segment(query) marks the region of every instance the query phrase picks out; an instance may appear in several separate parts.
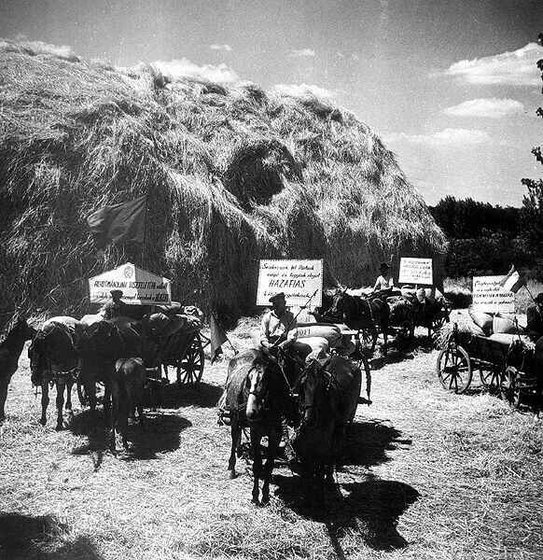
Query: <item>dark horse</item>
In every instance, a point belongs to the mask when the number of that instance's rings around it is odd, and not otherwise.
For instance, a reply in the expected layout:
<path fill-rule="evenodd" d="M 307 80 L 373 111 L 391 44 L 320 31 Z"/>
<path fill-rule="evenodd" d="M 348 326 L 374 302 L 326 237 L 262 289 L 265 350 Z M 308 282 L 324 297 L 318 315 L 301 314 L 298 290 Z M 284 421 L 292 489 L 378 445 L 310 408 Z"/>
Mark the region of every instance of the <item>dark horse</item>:
<path fill-rule="evenodd" d="M 322 311 L 322 317 L 333 322 L 344 322 L 349 328 L 361 331 L 369 331 L 372 339 L 371 353 L 375 348 L 379 333 L 383 334 L 384 342 L 383 351 L 386 355 L 389 320 L 389 308 L 385 300 L 377 297 L 372 298 L 360 296 L 354 296 L 346 293 L 346 290 L 338 290 L 333 294 L 330 308 Z"/>
<path fill-rule="evenodd" d="M 346 428 L 353 420 L 355 415 L 361 386 L 361 370 L 357 365 L 345 357 L 334 355 L 323 365 L 316 360 L 312 361 L 304 371 L 297 386 L 299 393 L 299 404 L 301 411 L 301 420 L 292 444 L 303 475 L 317 481 L 321 490 L 324 478 L 331 480 L 333 471 L 344 440 Z"/>
<path fill-rule="evenodd" d="M 228 466 L 230 478 L 235 478 L 236 453 L 240 445 L 242 428 L 249 427 L 254 481 L 251 501 L 256 504 L 269 504 L 269 486 L 282 431 L 282 417 L 289 414 L 289 384 L 276 360 L 268 354 L 258 349 L 249 349 L 230 360 L 223 406 L 230 411 L 231 433 L 231 451 Z M 261 442 L 266 435 L 268 440 L 265 465 L 262 461 Z M 260 501 L 260 481 L 263 482 Z"/>
<path fill-rule="evenodd" d="M 18 362 L 26 340 L 32 339 L 36 332 L 33 328 L 28 325 L 26 319 L 17 314 L 12 317 L 6 329 L 6 333 L 0 343 L 0 423 L 5 419 L 5 405 L 9 383 L 18 366 Z"/>
<path fill-rule="evenodd" d="M 49 385 L 54 382 L 57 392 L 56 400 L 57 412 L 57 421 L 56 430 L 61 430 L 63 425 L 64 389 L 66 389 L 66 409 L 71 416 L 72 410 L 71 391 L 77 377 L 78 365 L 78 357 L 74 347 L 75 328 L 78 321 L 71 317 L 60 316 L 52 318 L 45 322 L 38 331 L 29 348 L 28 354 L 30 359 L 32 385 L 41 386 L 42 395 L 41 399 L 42 411 L 40 421 L 42 425 L 46 425 L 47 415 L 47 409 L 49 402 Z"/>
<path fill-rule="evenodd" d="M 76 346 L 80 359 L 80 379 L 81 399 L 94 410 L 97 404 L 96 393 L 96 383 L 100 381 L 104 384 L 104 408 L 109 411 L 110 403 L 112 378 L 115 372 L 115 364 L 118 359 L 122 358 L 143 357 L 143 340 L 141 335 L 129 326 L 120 326 L 106 320 L 102 320 L 89 325 L 79 324 L 76 333 Z"/>

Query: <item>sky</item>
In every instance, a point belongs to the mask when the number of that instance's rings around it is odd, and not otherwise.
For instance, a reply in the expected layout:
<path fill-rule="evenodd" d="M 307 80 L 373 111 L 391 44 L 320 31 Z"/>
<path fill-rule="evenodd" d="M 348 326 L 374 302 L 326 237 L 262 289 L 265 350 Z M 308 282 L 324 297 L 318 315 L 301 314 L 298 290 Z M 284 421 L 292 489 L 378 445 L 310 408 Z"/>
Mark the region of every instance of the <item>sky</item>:
<path fill-rule="evenodd" d="M 0 38 L 42 42 L 89 59 L 104 59 L 118 66 L 132 66 L 144 61 L 174 75 L 196 75 L 223 82 L 251 81 L 267 89 L 295 95 L 314 94 L 350 111 L 375 130 L 396 155 L 401 168 L 430 205 L 449 195 L 497 204 L 519 206 L 526 191 L 521 182 L 522 177 L 541 178 L 543 169 L 529 151 L 543 142 L 543 121 L 534 114 L 543 101 L 541 76 L 535 64 L 543 55 L 543 47 L 537 44 L 538 33 L 543 32 L 543 0 L 91 0 L 0 0 Z"/>

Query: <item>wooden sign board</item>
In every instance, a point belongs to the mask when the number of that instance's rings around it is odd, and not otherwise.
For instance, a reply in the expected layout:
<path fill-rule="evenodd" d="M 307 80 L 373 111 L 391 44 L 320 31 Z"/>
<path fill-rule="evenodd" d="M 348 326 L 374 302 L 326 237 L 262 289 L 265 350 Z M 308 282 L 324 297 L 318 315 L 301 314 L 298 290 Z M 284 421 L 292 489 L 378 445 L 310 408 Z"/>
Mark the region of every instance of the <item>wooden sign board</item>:
<path fill-rule="evenodd" d="M 117 268 L 89 279 L 90 302 L 95 303 L 105 303 L 111 300 L 110 291 L 116 289 L 123 291 L 122 299 L 125 303 L 134 304 L 158 305 L 171 303 L 171 284 L 170 280 L 139 268 L 131 263 L 127 263 Z"/>
<path fill-rule="evenodd" d="M 503 276 L 481 276 L 479 277 L 473 277 L 473 308 L 479 311 L 490 313 L 515 313 L 514 293 L 504 290 L 500 283 L 503 279 Z"/>
<path fill-rule="evenodd" d="M 256 305 L 261 306 L 270 306 L 269 297 L 284 291 L 288 306 L 306 306 L 314 308 L 322 305 L 323 269 L 323 260 L 260 260 Z"/>
<path fill-rule="evenodd" d="M 429 285 L 433 285 L 433 273 L 432 258 L 415 258 L 401 257 L 400 264 L 400 269 L 398 282 L 402 284 Z"/>

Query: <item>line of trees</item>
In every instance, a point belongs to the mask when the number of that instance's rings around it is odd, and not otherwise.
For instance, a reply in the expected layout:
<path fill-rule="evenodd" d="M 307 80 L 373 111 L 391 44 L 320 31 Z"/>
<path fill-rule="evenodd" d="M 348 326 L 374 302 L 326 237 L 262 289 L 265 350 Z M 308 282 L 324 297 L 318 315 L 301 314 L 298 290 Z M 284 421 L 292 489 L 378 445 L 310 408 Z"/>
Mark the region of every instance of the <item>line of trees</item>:
<path fill-rule="evenodd" d="M 537 273 L 536 255 L 525 238 L 522 224 L 524 217 L 523 208 L 495 206 L 468 198 L 461 200 L 448 195 L 435 206 L 430 208 L 433 217 L 449 238 L 450 244 L 446 267 L 447 276 L 454 277 L 493 274 L 505 274 L 512 262 L 518 267 L 531 270 L 535 277 Z"/>
<path fill-rule="evenodd" d="M 512 263 L 537 280 L 543 280 L 543 179 L 522 178 L 521 182 L 527 189 L 521 208 L 494 206 L 487 203 L 477 202 L 472 199 L 458 200 L 448 195 L 430 210 L 434 218 L 450 239 L 450 247 L 446 267 L 447 276 L 455 277 L 491 274 L 504 274 Z M 538 162 L 543 165 L 542 146 L 536 146 L 531 151 Z M 543 58 L 536 63 L 543 82 Z M 535 112 L 538 117 L 543 118 L 543 108 L 539 107 Z M 543 33 L 539 33 L 539 43 L 543 45 Z"/>

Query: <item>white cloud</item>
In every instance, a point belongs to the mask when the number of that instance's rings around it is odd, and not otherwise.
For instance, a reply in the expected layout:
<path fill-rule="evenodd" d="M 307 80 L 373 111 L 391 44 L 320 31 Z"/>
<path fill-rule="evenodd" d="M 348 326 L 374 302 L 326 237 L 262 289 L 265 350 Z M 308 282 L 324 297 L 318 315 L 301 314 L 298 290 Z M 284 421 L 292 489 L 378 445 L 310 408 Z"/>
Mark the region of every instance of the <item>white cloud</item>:
<path fill-rule="evenodd" d="M 230 52 L 233 50 L 231 46 L 227 44 L 212 44 L 211 46 L 210 44 L 210 49 L 215 50 L 221 51 Z"/>
<path fill-rule="evenodd" d="M 20 48 L 28 49 L 35 54 L 46 54 L 55 56 L 59 58 L 71 61 L 78 61 L 80 60 L 71 47 L 66 45 L 55 45 L 39 41 L 33 41 L 23 40 L 23 36 L 21 36 L 19 41 L 15 43 L 7 40 L 0 40 L 0 50 L 9 51 L 19 50 Z"/>
<path fill-rule="evenodd" d="M 515 51 L 469 60 L 462 60 L 453 64 L 441 74 L 456 77 L 469 84 L 490 85 L 505 85 L 528 86 L 540 84 L 540 74 L 535 63 L 543 56 L 543 47 L 535 43 L 528 43 L 527 45 Z"/>
<path fill-rule="evenodd" d="M 301 98 L 306 97 L 314 97 L 326 100 L 333 99 L 336 95 L 335 91 L 320 87 L 316 85 L 306 84 L 278 84 L 273 87 L 274 91 L 282 95 Z"/>
<path fill-rule="evenodd" d="M 224 63 L 217 65 L 212 65 L 208 64 L 200 66 L 185 58 L 168 61 L 158 61 L 154 63 L 164 74 L 168 75 L 174 80 L 180 77 L 187 77 L 212 81 L 212 82 L 227 83 L 238 82 L 240 79 L 236 72 Z"/>
<path fill-rule="evenodd" d="M 442 147 L 454 147 L 469 146 L 488 143 L 492 142 L 491 138 L 487 132 L 475 129 L 447 128 L 440 131 L 427 135 L 411 135 L 404 133 L 391 133 L 384 136 L 385 140 L 391 143 L 406 142 L 415 144 Z"/>
<path fill-rule="evenodd" d="M 315 57 L 316 55 L 315 51 L 313 49 L 307 48 L 303 48 L 305 49 L 294 50 L 290 51 L 289 56 L 294 57 Z"/>
<path fill-rule="evenodd" d="M 443 112 L 448 115 L 462 117 L 485 117 L 497 119 L 512 115 L 519 114 L 524 112 L 524 106 L 521 102 L 507 98 L 497 99 L 499 98 L 480 98 L 463 102 L 458 105 L 446 108 Z"/>

